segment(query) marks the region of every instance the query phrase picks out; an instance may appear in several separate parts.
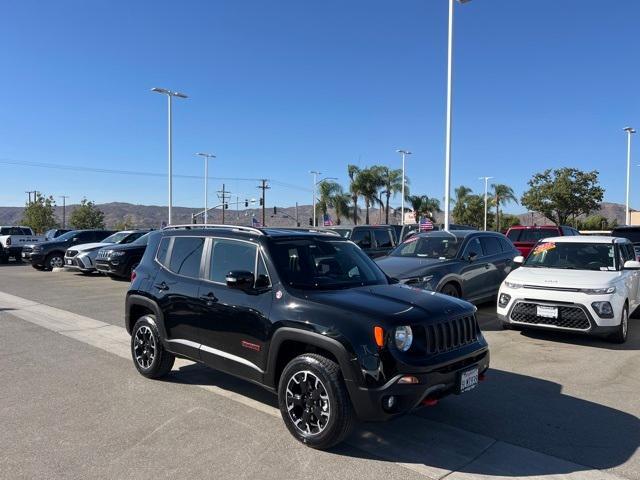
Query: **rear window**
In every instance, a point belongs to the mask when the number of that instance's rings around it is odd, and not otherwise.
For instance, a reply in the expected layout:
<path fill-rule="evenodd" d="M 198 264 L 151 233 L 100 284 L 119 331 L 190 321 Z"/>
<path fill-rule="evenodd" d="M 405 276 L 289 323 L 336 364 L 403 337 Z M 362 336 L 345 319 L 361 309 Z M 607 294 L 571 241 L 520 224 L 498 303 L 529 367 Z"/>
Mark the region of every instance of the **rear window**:
<path fill-rule="evenodd" d="M 615 230 L 615 228 L 612 232 L 612 236 L 617 237 L 625 238 L 629 239 L 633 243 L 640 243 L 640 230 L 629 230 L 625 229 Z"/>
<path fill-rule="evenodd" d="M 29 229 L 17 227 L 2 227 L 4 228 L 0 228 L 0 235 L 31 235 L 31 231 Z"/>
<path fill-rule="evenodd" d="M 552 228 L 537 228 L 535 229 L 513 229 L 508 232 L 507 236 L 512 242 L 535 243 L 540 240 L 548 237 L 559 236 L 559 230 Z"/>

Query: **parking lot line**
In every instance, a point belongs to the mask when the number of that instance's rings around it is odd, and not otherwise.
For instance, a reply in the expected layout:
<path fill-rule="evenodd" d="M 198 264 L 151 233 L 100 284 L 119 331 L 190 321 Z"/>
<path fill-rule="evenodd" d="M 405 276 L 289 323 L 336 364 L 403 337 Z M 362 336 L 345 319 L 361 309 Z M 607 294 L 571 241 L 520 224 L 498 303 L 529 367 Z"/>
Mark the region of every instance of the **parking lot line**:
<path fill-rule="evenodd" d="M 542 478 L 552 480 L 613 480 L 621 478 L 611 474 L 586 467 L 485 436 L 440 423 L 408 415 L 389 424 L 371 424 L 365 429 L 359 429 L 349 441 L 350 445 L 375 457 L 391 461 L 397 465 L 432 479 L 473 480 L 484 478 Z M 23 320 L 116 355 L 125 359 L 130 359 L 130 337 L 124 328 L 6 293 L 0 291 L 0 308 Z M 212 385 L 194 383 L 193 385 L 275 417 L 281 416 L 278 409 L 240 394 Z M 174 368 L 181 368 L 194 363 L 185 360 L 177 360 Z M 403 463 L 403 458 L 412 460 Z"/>

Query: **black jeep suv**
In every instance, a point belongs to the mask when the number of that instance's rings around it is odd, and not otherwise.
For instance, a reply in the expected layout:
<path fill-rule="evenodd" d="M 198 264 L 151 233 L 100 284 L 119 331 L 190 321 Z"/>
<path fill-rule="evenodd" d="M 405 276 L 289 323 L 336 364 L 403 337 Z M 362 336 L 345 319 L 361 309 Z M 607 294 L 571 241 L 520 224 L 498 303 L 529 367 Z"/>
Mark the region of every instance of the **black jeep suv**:
<path fill-rule="evenodd" d="M 151 233 L 144 257 L 135 272 L 126 299 L 126 327 L 131 336 L 131 351 L 135 367 L 145 377 L 156 378 L 169 374 L 176 356 L 188 358 L 262 385 L 278 395 L 282 419 L 295 438 L 314 448 L 328 448 L 345 438 L 357 417 L 363 420 L 386 420 L 452 393 L 462 393 L 474 388 L 489 367 L 489 349 L 475 319 L 475 307 L 464 301 L 392 282 L 366 254 L 349 240 L 324 233 L 248 227 L 180 226 Z"/>
<path fill-rule="evenodd" d="M 121 244 L 105 247 L 99 250 L 95 261 L 96 269 L 101 273 L 114 277 L 126 278 L 129 279 L 133 270 L 137 267 L 146 249 L 149 236 L 148 232 L 131 243 L 125 244 Z"/>

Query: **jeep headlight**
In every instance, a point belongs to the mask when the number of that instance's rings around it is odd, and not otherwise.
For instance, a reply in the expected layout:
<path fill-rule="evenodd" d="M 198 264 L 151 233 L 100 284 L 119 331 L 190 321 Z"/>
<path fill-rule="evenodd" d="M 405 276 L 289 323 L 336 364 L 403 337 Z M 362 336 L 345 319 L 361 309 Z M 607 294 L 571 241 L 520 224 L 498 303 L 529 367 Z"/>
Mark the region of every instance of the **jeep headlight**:
<path fill-rule="evenodd" d="M 411 347 L 413 339 L 413 335 L 412 330 L 410 326 L 399 326 L 401 327 L 396 327 L 394 335 L 395 344 L 399 351 L 406 352 Z"/>

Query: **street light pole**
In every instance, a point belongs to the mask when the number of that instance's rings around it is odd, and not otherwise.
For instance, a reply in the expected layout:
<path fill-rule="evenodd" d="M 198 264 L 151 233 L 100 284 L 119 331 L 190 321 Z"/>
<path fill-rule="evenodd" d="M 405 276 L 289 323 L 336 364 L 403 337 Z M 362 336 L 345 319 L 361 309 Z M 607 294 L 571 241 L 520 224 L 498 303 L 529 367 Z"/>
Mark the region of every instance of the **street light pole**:
<path fill-rule="evenodd" d="M 630 206 L 629 202 L 630 190 L 630 175 L 631 153 L 631 135 L 637 132 L 633 127 L 625 127 L 623 131 L 627 132 L 627 165 L 626 188 L 626 218 L 625 216 L 626 225 L 630 225 Z"/>
<path fill-rule="evenodd" d="M 168 99 L 168 225 L 172 224 L 173 187 L 172 176 L 172 140 L 172 98 L 176 97 L 185 99 L 188 98 L 185 94 L 161 88 L 155 87 L 150 90 L 152 91 L 166 95 Z"/>
<path fill-rule="evenodd" d="M 447 80 L 446 113 L 446 127 L 445 150 L 445 177 L 444 230 L 448 232 L 450 223 L 450 213 L 451 159 L 452 116 L 452 94 L 453 72 L 453 28 L 454 0 L 449 0 L 448 33 Z M 471 0 L 458 0 L 462 4 L 467 3 Z"/>
<path fill-rule="evenodd" d="M 313 196 L 312 205 L 313 213 L 312 211 L 313 223 L 313 227 L 316 227 L 316 194 L 317 180 L 317 176 L 322 174 L 322 172 L 316 171 L 309 171 L 311 172 L 309 173 L 313 175 Z"/>
<path fill-rule="evenodd" d="M 65 195 L 64 195 L 60 195 L 62 196 L 58 196 L 62 199 L 63 203 L 63 216 L 62 227 L 63 229 L 66 228 L 66 199 L 70 197 Z"/>
<path fill-rule="evenodd" d="M 404 219 L 405 209 L 404 205 L 405 201 L 405 156 L 413 154 L 409 150 L 399 149 L 395 151 L 401 154 L 402 158 L 402 182 L 401 197 L 402 195 L 401 202 L 401 224 L 403 227 L 405 223 Z"/>
<path fill-rule="evenodd" d="M 484 176 L 486 177 L 479 177 L 480 180 L 484 180 L 484 231 L 487 231 L 487 224 L 488 202 L 488 180 L 494 178 L 492 177 Z"/>
<path fill-rule="evenodd" d="M 204 174 L 204 224 L 208 224 L 208 160 L 211 158 L 217 158 L 214 154 L 199 152 L 195 154 L 204 158 L 204 163 L 205 167 Z"/>

